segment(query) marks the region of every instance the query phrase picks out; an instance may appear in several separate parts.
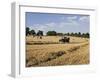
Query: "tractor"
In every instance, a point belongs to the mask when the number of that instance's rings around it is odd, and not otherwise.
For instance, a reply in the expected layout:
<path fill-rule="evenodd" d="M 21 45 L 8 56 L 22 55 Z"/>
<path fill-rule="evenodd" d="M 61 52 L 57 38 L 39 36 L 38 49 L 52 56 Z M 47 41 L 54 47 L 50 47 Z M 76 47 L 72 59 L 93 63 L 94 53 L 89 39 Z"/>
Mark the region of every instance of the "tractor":
<path fill-rule="evenodd" d="M 69 37 L 61 37 L 63 38 L 59 39 L 59 42 L 62 43 L 69 43 L 70 39 Z"/>

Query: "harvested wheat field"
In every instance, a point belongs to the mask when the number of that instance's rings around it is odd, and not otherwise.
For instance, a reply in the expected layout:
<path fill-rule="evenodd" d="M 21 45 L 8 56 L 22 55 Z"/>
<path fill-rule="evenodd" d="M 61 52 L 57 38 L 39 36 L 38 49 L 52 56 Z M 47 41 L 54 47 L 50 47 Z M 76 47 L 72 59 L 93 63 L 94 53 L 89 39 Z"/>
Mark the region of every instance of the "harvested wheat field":
<path fill-rule="evenodd" d="M 59 39 L 61 39 L 61 36 L 43 36 L 42 39 L 41 39 L 36 36 L 35 37 L 31 36 L 27 36 L 26 39 L 26 67 L 44 66 L 52 66 L 67 65 L 72 65 L 85 64 L 89 64 L 89 40 L 88 38 L 74 37 L 69 36 L 70 38 L 70 42 L 68 43 L 61 43 L 60 44 Z"/>

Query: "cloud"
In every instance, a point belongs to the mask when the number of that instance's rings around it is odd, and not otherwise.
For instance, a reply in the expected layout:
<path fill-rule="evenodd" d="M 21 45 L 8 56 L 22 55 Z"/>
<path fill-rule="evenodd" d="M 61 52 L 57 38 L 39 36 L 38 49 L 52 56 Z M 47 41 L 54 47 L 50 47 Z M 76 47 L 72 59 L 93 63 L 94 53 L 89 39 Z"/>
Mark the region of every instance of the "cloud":
<path fill-rule="evenodd" d="M 47 31 L 51 30 L 55 30 L 55 28 L 57 25 L 57 23 L 51 22 L 52 23 L 40 24 L 35 24 L 32 26 L 30 26 L 31 31 L 33 29 L 37 32 L 40 30 L 44 31 L 44 33 L 45 35 Z"/>
<path fill-rule="evenodd" d="M 75 21 L 70 21 L 72 22 L 63 22 L 58 25 L 61 27 L 68 27 L 73 26 L 74 27 L 79 25 L 79 23 Z"/>
<path fill-rule="evenodd" d="M 71 26 L 73 26 L 71 25 L 76 26 L 77 25 L 78 27 L 79 22 L 78 24 L 77 18 L 79 17 L 75 16 L 70 16 L 66 17 L 62 17 L 63 21 L 64 22 L 60 22 L 62 23 L 60 24 L 62 28 L 64 25 Z"/>
<path fill-rule="evenodd" d="M 45 35 L 47 32 L 48 31 L 54 31 L 52 30 L 59 32 L 65 32 L 63 33 L 68 32 L 66 31 L 71 29 L 71 31 L 73 27 L 74 28 L 78 26 L 79 26 L 77 22 L 73 21 L 71 22 L 65 22 L 55 23 L 53 22 L 45 24 L 38 24 L 32 25 L 34 26 L 30 28 L 33 29 L 37 32 L 39 30 L 45 31 L 44 32 Z M 68 28 L 68 29 L 67 30 L 67 28 Z"/>
<path fill-rule="evenodd" d="M 53 22 L 45 24 L 45 26 L 52 27 L 54 27 L 58 24 L 56 23 Z"/>
<path fill-rule="evenodd" d="M 76 20 L 77 18 L 77 16 L 69 16 L 67 17 L 62 17 L 62 20 L 69 21 Z"/>
<path fill-rule="evenodd" d="M 72 17 L 67 17 L 68 20 L 73 20 L 77 19 L 77 16 L 70 16 Z"/>
<path fill-rule="evenodd" d="M 47 31 L 51 31 L 54 30 L 54 31 L 66 33 L 67 32 L 77 32 L 82 31 L 87 32 L 89 27 L 88 23 L 89 21 L 89 17 L 87 16 L 83 16 L 79 17 L 79 20 L 77 16 L 72 16 L 68 17 L 61 17 L 64 19 L 60 21 L 62 22 L 51 22 L 43 24 L 35 24 L 29 28 L 36 30 L 34 31 L 38 32 L 36 31 L 40 30 L 44 31 L 44 34 L 48 33 L 47 32 Z"/>
<path fill-rule="evenodd" d="M 79 21 L 84 22 L 89 22 L 89 16 L 82 16 L 84 17 L 80 17 L 79 20 Z"/>

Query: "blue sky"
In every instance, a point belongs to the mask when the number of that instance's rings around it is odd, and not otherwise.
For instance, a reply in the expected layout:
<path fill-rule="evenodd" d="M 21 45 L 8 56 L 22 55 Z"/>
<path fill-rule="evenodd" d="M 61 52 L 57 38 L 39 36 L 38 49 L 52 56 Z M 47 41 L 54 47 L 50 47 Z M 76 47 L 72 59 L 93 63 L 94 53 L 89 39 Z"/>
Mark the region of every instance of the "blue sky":
<path fill-rule="evenodd" d="M 26 27 L 30 27 L 28 28 L 33 29 L 37 32 L 39 30 L 45 31 L 44 32 L 45 35 L 47 31 L 52 31 L 52 30 L 63 33 L 72 32 L 79 32 L 84 33 L 89 32 L 90 20 L 90 16 L 88 15 L 71 14 L 59 14 L 45 13 L 40 13 L 26 12 Z"/>

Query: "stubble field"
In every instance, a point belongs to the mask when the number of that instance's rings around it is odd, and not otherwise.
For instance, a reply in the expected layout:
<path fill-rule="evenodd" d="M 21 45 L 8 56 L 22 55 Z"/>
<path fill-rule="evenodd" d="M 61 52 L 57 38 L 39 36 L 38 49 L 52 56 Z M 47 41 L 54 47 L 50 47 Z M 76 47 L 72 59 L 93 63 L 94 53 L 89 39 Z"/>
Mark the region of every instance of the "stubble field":
<path fill-rule="evenodd" d="M 73 37 L 69 36 L 70 38 L 70 42 L 68 43 L 61 43 L 60 44 L 59 39 L 63 38 L 59 36 L 43 36 L 42 39 L 41 39 L 36 36 L 35 37 L 31 36 L 27 36 L 26 39 L 26 67 L 44 66 L 52 66 L 67 65 L 72 65 L 85 64 L 89 64 L 89 39 L 85 38 L 77 37 Z"/>

